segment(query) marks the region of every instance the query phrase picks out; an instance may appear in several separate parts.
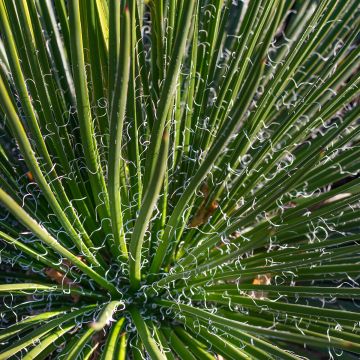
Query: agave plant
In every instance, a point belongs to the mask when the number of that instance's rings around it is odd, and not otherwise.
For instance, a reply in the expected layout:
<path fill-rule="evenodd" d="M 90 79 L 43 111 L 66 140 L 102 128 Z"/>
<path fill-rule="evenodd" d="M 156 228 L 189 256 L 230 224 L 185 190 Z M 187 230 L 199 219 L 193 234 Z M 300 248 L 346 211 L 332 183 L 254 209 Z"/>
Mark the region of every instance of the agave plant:
<path fill-rule="evenodd" d="M 248 1 L 216 0 L 91 0 L 0 0 L 0 182 L 1 300 L 0 359 L 301 359 L 358 358 L 360 351 L 359 272 L 360 209 L 359 91 L 359 9 L 357 0 L 254 0 Z"/>

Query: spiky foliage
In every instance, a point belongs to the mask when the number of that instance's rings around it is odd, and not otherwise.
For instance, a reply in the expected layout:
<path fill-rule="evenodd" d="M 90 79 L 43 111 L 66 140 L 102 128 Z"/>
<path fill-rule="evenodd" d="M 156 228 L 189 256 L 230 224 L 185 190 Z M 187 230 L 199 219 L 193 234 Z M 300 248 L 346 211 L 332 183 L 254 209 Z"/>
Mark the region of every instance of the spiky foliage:
<path fill-rule="evenodd" d="M 360 352 L 359 273 L 360 181 L 358 175 L 360 156 L 357 100 L 359 83 L 357 38 L 360 25 L 357 0 L 288 1 L 176 0 L 159 1 L 73 0 L 0 0 L 0 167 L 1 313 L 2 321 L 0 358 L 48 359 L 221 359 L 245 359 L 356 358 Z"/>

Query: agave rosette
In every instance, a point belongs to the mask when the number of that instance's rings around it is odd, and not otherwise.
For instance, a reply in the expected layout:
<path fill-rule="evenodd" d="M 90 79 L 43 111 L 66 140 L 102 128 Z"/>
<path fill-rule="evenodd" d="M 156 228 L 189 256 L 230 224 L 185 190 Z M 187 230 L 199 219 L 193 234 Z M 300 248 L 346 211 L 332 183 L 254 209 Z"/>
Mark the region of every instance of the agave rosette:
<path fill-rule="evenodd" d="M 46 0 L 0 1 L 0 178 L 1 304 L 0 358 L 49 359 L 249 359 L 356 358 L 360 352 L 359 273 L 360 180 L 358 47 L 360 19 L 357 1 L 210 0 L 124 1 Z"/>

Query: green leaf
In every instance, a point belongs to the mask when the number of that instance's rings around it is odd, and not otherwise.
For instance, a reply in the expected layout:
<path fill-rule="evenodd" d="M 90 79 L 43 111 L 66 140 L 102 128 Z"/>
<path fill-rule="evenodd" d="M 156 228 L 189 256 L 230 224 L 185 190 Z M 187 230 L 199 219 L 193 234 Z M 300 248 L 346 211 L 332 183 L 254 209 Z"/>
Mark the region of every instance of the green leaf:
<path fill-rule="evenodd" d="M 113 319 L 113 315 L 117 310 L 118 312 L 118 307 L 120 306 L 124 307 L 124 303 L 121 301 L 112 301 L 107 304 L 104 307 L 100 315 L 96 321 L 91 324 L 91 328 L 95 330 L 95 331 L 99 331 L 103 329 L 107 324 L 108 326 Z"/>
<path fill-rule="evenodd" d="M 165 130 L 162 137 L 162 143 L 156 169 L 151 179 L 148 190 L 145 194 L 141 209 L 136 222 L 134 228 L 130 242 L 130 252 L 131 256 L 129 257 L 130 279 L 132 289 L 136 290 L 140 287 L 141 275 L 141 253 L 144 240 L 144 235 L 154 207 L 159 195 L 163 181 L 164 176 L 167 165 L 167 157 L 169 145 L 169 136 L 167 130 Z"/>
<path fill-rule="evenodd" d="M 96 307 L 93 305 L 91 306 L 87 306 L 79 310 L 76 310 L 61 316 L 56 319 L 50 321 L 46 324 L 22 337 L 21 339 L 15 342 L 0 353 L 0 359 L 4 360 L 15 354 L 21 350 L 32 344 L 39 339 L 48 334 L 54 329 L 67 321 L 73 319 L 77 316 L 85 313 L 90 310 L 94 309 Z"/>
<path fill-rule="evenodd" d="M 138 310 L 134 307 L 131 307 L 129 310 L 132 319 L 136 327 L 138 333 L 143 343 L 146 350 L 152 359 L 161 360 L 166 360 L 166 357 L 156 343 L 151 335 L 150 331 Z"/>
<path fill-rule="evenodd" d="M 110 145 L 112 149 L 109 153 L 108 166 L 108 186 L 110 206 L 111 220 L 114 237 L 114 245 L 111 247 L 114 252 L 125 259 L 128 257 L 122 222 L 120 187 L 120 175 L 121 159 L 122 137 L 123 127 L 127 97 L 129 77 L 130 55 L 130 21 L 128 8 L 126 9 L 122 19 L 123 24 L 120 35 L 121 51 L 122 56 L 116 57 L 118 59 L 116 75 L 116 83 L 111 105 L 110 120 Z M 120 3 L 115 1 L 111 1 L 111 3 Z"/>

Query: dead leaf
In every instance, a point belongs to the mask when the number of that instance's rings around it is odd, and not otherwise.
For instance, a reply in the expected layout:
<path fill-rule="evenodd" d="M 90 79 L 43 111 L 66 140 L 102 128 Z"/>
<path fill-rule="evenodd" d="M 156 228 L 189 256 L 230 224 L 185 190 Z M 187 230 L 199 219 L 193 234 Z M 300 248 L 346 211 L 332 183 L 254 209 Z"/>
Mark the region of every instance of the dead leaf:
<path fill-rule="evenodd" d="M 208 220 L 213 214 L 218 207 L 218 202 L 214 199 L 207 207 L 206 205 L 209 195 L 209 188 L 207 184 L 203 184 L 201 188 L 201 191 L 203 195 L 204 199 L 201 203 L 199 208 L 197 212 L 191 220 L 188 227 L 192 228 L 197 227 L 207 222 Z"/>

